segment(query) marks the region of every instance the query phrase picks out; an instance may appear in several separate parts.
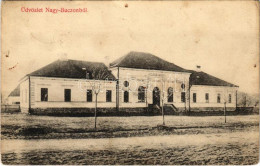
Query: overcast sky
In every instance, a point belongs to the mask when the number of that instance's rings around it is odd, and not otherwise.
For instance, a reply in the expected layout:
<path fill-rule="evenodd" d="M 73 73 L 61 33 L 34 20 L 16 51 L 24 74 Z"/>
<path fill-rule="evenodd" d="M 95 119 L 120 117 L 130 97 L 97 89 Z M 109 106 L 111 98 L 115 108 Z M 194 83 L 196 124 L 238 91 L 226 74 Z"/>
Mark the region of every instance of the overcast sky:
<path fill-rule="evenodd" d="M 239 90 L 250 93 L 258 93 L 259 67 L 259 27 L 258 2 L 250 1 L 198 1 L 188 2 L 174 1 L 142 2 L 138 1 L 128 2 L 117 1 L 95 2 L 57 2 L 3 2 L 2 37 L 2 93 L 7 96 L 17 85 L 19 80 L 25 75 L 58 59 L 65 53 L 69 59 L 75 59 L 89 61 L 100 61 L 105 63 L 110 62 L 126 54 L 130 51 L 139 51 L 148 52 L 168 61 L 187 69 L 194 69 L 196 65 L 201 65 L 203 71 L 240 86 Z M 29 13 L 21 12 L 21 7 L 43 8 L 45 12 L 45 7 L 56 8 L 88 8 L 88 13 Z M 124 7 L 127 2 L 128 8 Z"/>

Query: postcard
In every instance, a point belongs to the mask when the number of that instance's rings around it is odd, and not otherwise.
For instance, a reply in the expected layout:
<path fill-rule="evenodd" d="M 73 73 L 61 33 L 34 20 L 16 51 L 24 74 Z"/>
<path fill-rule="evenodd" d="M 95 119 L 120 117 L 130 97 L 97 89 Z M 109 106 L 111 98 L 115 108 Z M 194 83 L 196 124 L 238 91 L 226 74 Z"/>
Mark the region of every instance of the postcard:
<path fill-rule="evenodd" d="M 2 1 L 1 16 L 1 161 L 3 165 L 256 165 L 259 161 L 259 2 L 251 0 L 245 1 L 204 1 L 174 0 L 172 1 Z"/>

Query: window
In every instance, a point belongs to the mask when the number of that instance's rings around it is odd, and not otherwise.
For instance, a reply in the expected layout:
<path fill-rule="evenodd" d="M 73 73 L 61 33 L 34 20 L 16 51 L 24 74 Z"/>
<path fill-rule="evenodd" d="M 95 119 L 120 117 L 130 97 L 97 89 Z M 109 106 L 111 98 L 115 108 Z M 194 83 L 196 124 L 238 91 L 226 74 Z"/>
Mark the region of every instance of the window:
<path fill-rule="evenodd" d="M 170 87 L 168 89 L 168 102 L 173 102 L 173 89 L 174 88 Z"/>
<path fill-rule="evenodd" d="M 64 96 L 65 102 L 70 102 L 71 100 L 71 89 L 64 89 Z"/>
<path fill-rule="evenodd" d="M 209 103 L 209 93 L 206 93 L 205 96 L 206 103 Z"/>
<path fill-rule="evenodd" d="M 106 93 L 106 102 L 112 102 L 112 91 L 111 90 L 107 90 Z"/>
<path fill-rule="evenodd" d="M 193 93 L 193 101 L 195 104 L 197 100 L 196 99 L 196 93 Z"/>
<path fill-rule="evenodd" d="M 48 101 L 48 88 L 41 88 L 41 101 Z"/>
<path fill-rule="evenodd" d="M 124 86 L 127 87 L 129 86 L 129 82 L 128 81 L 124 81 Z"/>
<path fill-rule="evenodd" d="M 93 95 L 92 94 L 92 90 L 87 90 L 87 102 L 92 102 L 93 101 L 92 97 Z"/>
<path fill-rule="evenodd" d="M 181 102 L 185 102 L 186 100 L 185 92 L 181 92 Z"/>
<path fill-rule="evenodd" d="M 140 102 L 144 102 L 145 100 L 145 88 L 142 86 L 141 85 L 138 89 L 138 101 Z"/>
<path fill-rule="evenodd" d="M 128 91 L 124 91 L 124 102 L 127 102 L 125 103 L 129 102 L 129 92 Z"/>
<path fill-rule="evenodd" d="M 221 103 L 221 97 L 219 93 L 217 96 L 217 103 Z"/>
<path fill-rule="evenodd" d="M 232 98 L 230 93 L 229 95 L 229 100 L 228 100 L 230 104 L 232 102 Z"/>

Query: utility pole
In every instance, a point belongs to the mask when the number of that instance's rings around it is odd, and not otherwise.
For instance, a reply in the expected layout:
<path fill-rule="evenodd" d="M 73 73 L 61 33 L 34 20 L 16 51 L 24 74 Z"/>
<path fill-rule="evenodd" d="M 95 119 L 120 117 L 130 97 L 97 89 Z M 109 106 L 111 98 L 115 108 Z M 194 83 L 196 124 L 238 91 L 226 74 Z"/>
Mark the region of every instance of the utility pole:
<path fill-rule="evenodd" d="M 162 81 L 162 113 L 163 121 L 163 125 L 165 125 L 164 111 L 164 104 L 165 90 L 164 92 L 165 86 L 165 79 L 162 79 L 163 83 Z"/>
<path fill-rule="evenodd" d="M 236 91 L 236 112 L 237 110 L 237 89 Z"/>
<path fill-rule="evenodd" d="M 245 108 L 247 104 L 246 94 L 245 97 Z"/>
<path fill-rule="evenodd" d="M 226 102 L 224 102 L 224 112 L 225 122 L 226 124 Z"/>
<path fill-rule="evenodd" d="M 162 100 L 162 113 L 163 121 L 163 125 L 165 125 L 164 111 L 164 100 L 163 98 Z M 164 99 L 164 91 L 163 93 L 163 97 Z"/>
<path fill-rule="evenodd" d="M 96 131 L 96 127 L 97 117 L 97 97 L 98 93 L 94 93 L 96 94 L 95 97 L 96 95 L 95 104 L 95 127 L 94 127 Z"/>

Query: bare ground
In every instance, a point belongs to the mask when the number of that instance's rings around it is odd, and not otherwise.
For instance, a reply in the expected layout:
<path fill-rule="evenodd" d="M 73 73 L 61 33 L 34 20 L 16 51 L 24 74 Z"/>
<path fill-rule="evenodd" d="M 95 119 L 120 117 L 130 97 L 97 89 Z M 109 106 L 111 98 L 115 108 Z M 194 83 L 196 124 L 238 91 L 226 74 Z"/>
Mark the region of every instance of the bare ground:
<path fill-rule="evenodd" d="M 230 134 L 206 134 L 192 135 L 168 136 L 138 137 L 124 138 L 100 139 L 59 140 L 33 141 L 28 140 L 18 143 L 16 149 L 12 146 L 8 149 L 8 144 L 12 145 L 14 142 L 8 142 L 4 148 L 6 152 L 2 154 L 2 162 L 5 164 L 78 164 L 95 164 L 123 164 L 157 164 L 196 165 L 207 165 L 211 164 L 218 165 L 243 165 L 254 164 L 258 163 L 258 156 L 259 152 L 258 145 L 258 136 L 257 132 L 237 132 Z"/>
<path fill-rule="evenodd" d="M 32 116 L 20 114 L 2 114 L 1 123 L 1 142 L 2 151 L 1 156 L 3 164 L 70 164 L 154 164 L 198 165 L 240 165 L 257 164 L 259 161 L 259 115 L 241 116 L 227 116 L 227 123 L 224 123 L 224 117 L 217 116 L 205 117 L 166 116 L 166 126 L 161 126 L 162 118 L 158 116 L 152 117 L 98 117 L 98 127 L 96 132 L 93 128 L 93 117 L 60 117 Z M 94 146 L 85 149 L 83 145 L 90 145 L 90 140 L 98 145 L 99 144 L 111 145 L 111 139 L 126 139 L 123 144 L 114 143 L 121 147 L 129 142 L 138 142 L 126 148 L 102 148 L 98 149 Z M 21 144 L 21 148 L 17 152 L 18 144 L 11 142 L 8 150 L 6 141 L 29 141 Z M 155 140 L 161 141 L 153 147 L 149 143 Z M 68 143 L 63 143 L 63 139 L 72 141 L 72 145 Z M 163 137 L 174 137 L 168 141 L 164 141 Z M 143 142 L 136 140 L 136 138 L 145 139 Z M 254 137 L 250 137 L 249 133 L 254 133 Z M 23 147 L 31 147 L 32 149 L 27 150 Z M 60 145 L 63 149 L 55 148 Z M 207 137 L 212 139 L 202 140 Z M 51 141 L 44 144 L 43 141 Z M 176 137 L 180 137 L 178 142 Z M 103 141 L 108 139 L 109 142 Z M 80 147 L 76 149 L 76 145 Z M 133 139 L 132 141 L 126 140 Z"/>
<path fill-rule="evenodd" d="M 259 127 L 259 118 L 257 115 L 245 116 L 231 116 L 227 117 L 227 123 L 224 123 L 224 117 L 219 116 L 201 117 L 175 116 L 166 116 L 166 127 L 161 126 L 162 122 L 162 118 L 160 116 L 146 117 L 143 116 L 139 117 L 98 117 L 97 130 L 95 131 L 93 127 L 94 122 L 92 117 L 59 117 L 37 116 L 33 116 L 22 114 L 2 114 L 1 133 L 1 139 L 58 139 L 71 138 L 75 139 L 80 138 L 112 138 L 119 137 L 142 136 L 165 135 L 175 134 L 179 135 L 186 134 L 220 133 L 240 131 L 258 131 Z"/>

